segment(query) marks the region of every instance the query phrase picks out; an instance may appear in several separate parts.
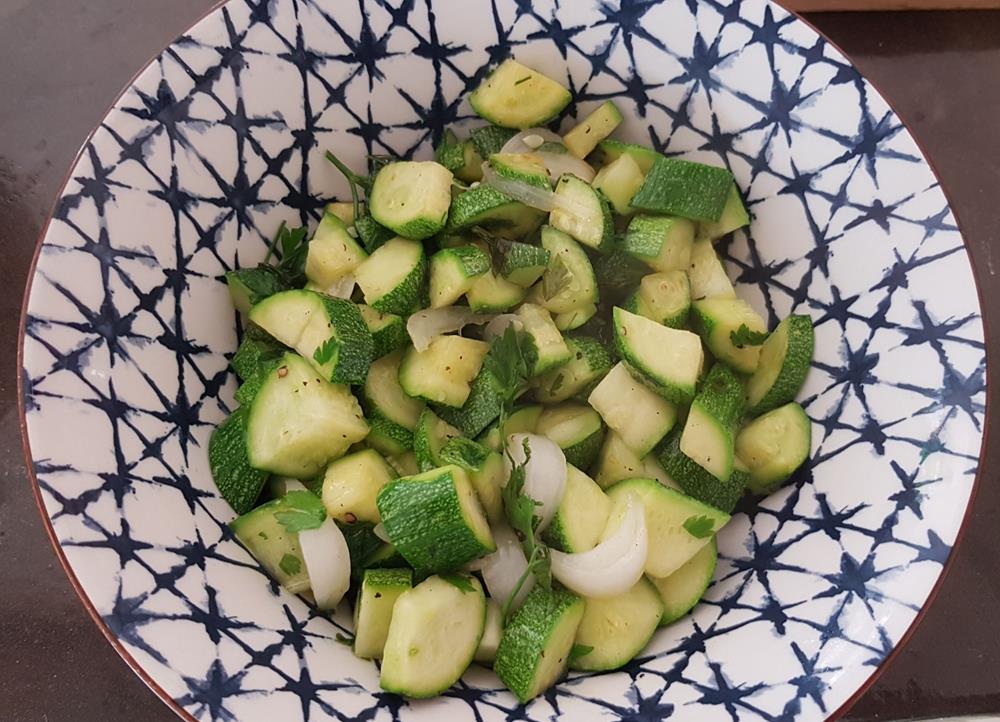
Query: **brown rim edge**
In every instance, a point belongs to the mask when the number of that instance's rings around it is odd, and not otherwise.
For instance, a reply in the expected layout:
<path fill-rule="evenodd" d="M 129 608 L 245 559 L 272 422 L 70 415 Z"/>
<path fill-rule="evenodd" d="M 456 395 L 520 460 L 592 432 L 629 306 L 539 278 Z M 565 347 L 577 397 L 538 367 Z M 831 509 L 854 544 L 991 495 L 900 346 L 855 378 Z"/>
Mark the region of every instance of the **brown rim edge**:
<path fill-rule="evenodd" d="M 984 344 L 983 354 L 986 365 L 986 394 L 982 438 L 977 463 L 977 468 L 966 509 L 947 558 L 938 577 L 917 614 L 893 648 L 851 696 L 826 718 L 827 722 L 835 722 L 845 715 L 869 690 L 888 667 L 904 649 L 938 596 L 957 556 L 957 552 L 966 534 L 974 505 L 981 483 L 983 470 L 982 463 L 987 446 L 990 424 L 990 406 L 988 399 L 990 372 L 988 345 L 989 335 L 985 301 L 976 264 L 957 212 L 947 192 L 937 169 L 923 145 L 880 86 L 858 71 L 860 76 L 874 89 L 894 114 L 920 152 L 935 178 L 958 228 L 972 272 L 974 285 L 980 308 L 980 317 L 983 328 Z M 798 12 L 786 8 L 777 0 L 770 0 L 808 27 L 854 66 L 851 56 L 821 30 Z"/>
<path fill-rule="evenodd" d="M 25 403 L 25 383 L 23 369 L 24 346 L 28 306 L 43 243 L 59 202 L 85 150 L 108 116 L 137 81 L 177 38 L 173 38 L 140 67 L 117 94 L 83 142 L 71 161 L 44 223 L 39 233 L 25 283 L 18 329 L 18 341 L 16 359 L 18 419 L 27 474 L 32 486 L 32 492 L 45 530 L 59 563 L 87 613 L 106 640 L 138 678 L 171 710 L 184 722 L 199 722 L 150 676 L 116 636 L 94 607 L 73 570 L 59 542 L 45 506 L 34 467 L 27 427 Z M 226 4 L 229 0 L 215 0 L 209 8 L 189 24 L 185 32 L 189 31 Z"/>
<path fill-rule="evenodd" d="M 145 63 L 132 77 L 117 95 L 86 138 L 70 163 L 45 222 L 40 231 L 25 283 L 19 324 L 16 361 L 18 414 L 26 469 L 43 526 L 59 562 L 86 611 L 106 640 L 144 684 L 168 707 L 185 722 L 199 722 L 178 704 L 172 696 L 156 683 L 113 633 L 94 607 L 72 569 L 57 538 L 42 498 L 40 486 L 36 477 L 27 429 L 24 396 L 23 356 L 28 304 L 42 245 L 57 206 L 85 149 L 110 113 L 137 80 L 174 41 L 172 40 Z M 947 559 L 935 583 L 916 616 L 892 650 L 851 696 L 826 718 L 827 722 L 836 722 L 858 702 L 902 651 L 935 601 L 954 562 L 959 547 L 964 538 L 981 481 L 983 457 L 989 432 L 990 406 L 987 399 L 984 413 L 983 434 L 976 473 L 965 512 Z M 863 79 L 877 92 L 900 121 L 935 177 L 958 227 L 973 274 L 984 333 L 984 358 L 986 362 L 987 390 L 990 376 L 989 357 L 986 341 L 989 337 L 984 299 L 975 261 L 965 237 L 959 217 L 930 156 L 880 86 L 862 74 Z M 768 0 L 807 26 L 853 65 L 850 55 L 811 22 L 798 13 L 785 7 L 775 0 Z M 226 4 L 230 0 L 217 1 L 190 25 L 190 30 Z"/>

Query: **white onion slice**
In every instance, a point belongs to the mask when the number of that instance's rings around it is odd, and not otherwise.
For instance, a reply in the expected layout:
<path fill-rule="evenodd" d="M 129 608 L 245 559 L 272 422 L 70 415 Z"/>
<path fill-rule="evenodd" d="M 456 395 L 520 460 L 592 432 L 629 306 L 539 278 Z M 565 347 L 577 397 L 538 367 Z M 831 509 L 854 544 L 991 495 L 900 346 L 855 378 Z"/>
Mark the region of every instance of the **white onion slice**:
<path fill-rule="evenodd" d="M 413 314 L 407 319 L 407 331 L 417 352 L 426 350 L 434 337 L 442 334 L 461 331 L 467 324 L 485 324 L 493 319 L 493 315 L 481 314 L 476 314 L 467 308 L 454 306 L 435 309 L 426 309 Z"/>
<path fill-rule="evenodd" d="M 350 583 L 350 574 L 351 568 L 349 550 L 343 534 L 333 519 L 327 518 L 319 528 L 299 531 L 299 542 L 316 605 L 320 609 L 329 610 L 336 607 L 348 590 Z"/>
<path fill-rule="evenodd" d="M 506 195 L 528 206 L 549 212 L 558 209 L 564 210 L 575 215 L 586 217 L 592 215 L 592 209 L 565 196 L 560 196 L 551 190 L 516 180 L 500 176 L 485 162 L 482 167 L 483 171 L 483 182 L 495 188 Z"/>
<path fill-rule="evenodd" d="M 512 153 L 534 153 L 537 148 L 524 142 L 525 138 L 531 136 L 537 136 L 541 138 L 543 143 L 548 142 L 562 143 L 562 138 L 557 134 L 545 128 L 539 127 L 522 130 L 515 135 L 501 147 L 500 152 L 505 154 Z"/>
<path fill-rule="evenodd" d="M 387 543 L 392 543 L 388 536 L 383 523 L 380 522 L 373 527 L 373 534 L 381 540 Z"/>
<path fill-rule="evenodd" d="M 559 446 L 544 436 L 520 433 L 510 435 L 507 444 L 507 452 L 504 456 L 507 480 L 511 473 L 511 457 L 516 464 L 525 464 L 524 440 L 527 440 L 530 456 L 525 465 L 525 476 L 524 493 L 539 503 L 535 510 L 536 515 L 541 519 L 535 531 L 540 532 L 547 527 L 561 502 L 565 491 L 567 472 L 565 455 Z"/>
<path fill-rule="evenodd" d="M 497 550 L 490 554 L 467 565 L 468 571 L 480 571 L 490 596 L 503 606 L 528 568 L 527 561 L 520 543 L 512 529 L 505 524 L 494 527 L 492 531 Z M 529 574 L 511 605 L 511 609 L 518 608 L 535 583 L 534 574 Z"/>
<path fill-rule="evenodd" d="M 506 313 L 497 315 L 484 327 L 483 334 L 485 339 L 488 340 L 504 335 L 508 327 L 513 327 L 515 331 L 521 331 L 523 328 L 523 324 L 518 316 L 515 314 Z"/>
<path fill-rule="evenodd" d="M 350 299 L 354 291 L 356 285 L 356 281 L 353 274 L 346 274 L 327 289 L 325 293 L 330 296 L 343 299 Z"/>
<path fill-rule="evenodd" d="M 308 491 L 304 485 L 299 481 L 295 479 L 287 477 L 283 477 L 282 479 L 285 485 L 285 493 L 293 491 Z"/>
<path fill-rule="evenodd" d="M 648 536 L 643 505 L 637 497 L 629 495 L 620 526 L 611 536 L 587 552 L 568 554 L 551 549 L 551 568 L 553 576 L 566 587 L 583 596 L 593 598 L 611 597 L 625 592 L 638 582 L 644 571 L 648 549 Z"/>
<path fill-rule="evenodd" d="M 582 159 L 577 158 L 569 153 L 535 152 L 542 161 L 546 167 L 553 182 L 563 175 L 568 173 L 576 176 L 588 183 L 592 182 L 596 175 L 596 170 Z"/>

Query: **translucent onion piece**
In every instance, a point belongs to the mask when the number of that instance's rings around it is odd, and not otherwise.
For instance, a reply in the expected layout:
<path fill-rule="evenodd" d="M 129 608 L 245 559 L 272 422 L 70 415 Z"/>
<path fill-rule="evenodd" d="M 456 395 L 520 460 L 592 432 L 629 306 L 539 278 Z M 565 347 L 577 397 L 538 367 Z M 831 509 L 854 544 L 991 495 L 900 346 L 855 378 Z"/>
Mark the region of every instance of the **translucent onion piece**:
<path fill-rule="evenodd" d="M 350 299 L 354 291 L 356 284 L 355 277 L 351 274 L 347 274 L 329 287 L 326 291 L 327 295 L 343 299 Z"/>
<path fill-rule="evenodd" d="M 319 609 L 329 610 L 335 608 L 349 589 L 351 567 L 348 547 L 342 532 L 333 519 L 327 518 L 319 528 L 299 531 L 299 542 L 316 605 Z"/>
<path fill-rule="evenodd" d="M 504 456 L 508 480 L 511 470 L 511 458 L 518 464 L 525 463 L 524 441 L 527 440 L 530 456 L 525 466 L 525 478 L 524 493 L 539 503 L 534 512 L 540 519 L 535 533 L 543 531 L 549 524 L 563 498 L 566 484 L 567 472 L 565 455 L 559 446 L 544 436 L 520 433 L 510 435 L 507 445 L 507 452 Z"/>
<path fill-rule="evenodd" d="M 564 174 L 568 173 L 576 176 L 588 183 L 592 182 L 596 175 L 596 170 L 583 160 L 567 153 L 536 152 L 537 156 L 541 159 L 549 172 L 551 180 L 555 181 Z"/>
<path fill-rule="evenodd" d="M 496 316 L 484 327 L 483 334 L 485 339 L 489 340 L 503 335 L 508 327 L 512 326 L 516 332 L 523 329 L 523 324 L 516 314 L 505 313 Z"/>
<path fill-rule="evenodd" d="M 567 197 L 558 195 L 552 190 L 533 185 L 520 181 L 498 176 L 488 164 L 483 163 L 483 182 L 495 188 L 506 195 L 528 206 L 549 212 L 558 208 L 579 216 L 588 216 L 592 215 L 592 210 L 581 204 Z"/>
<path fill-rule="evenodd" d="M 644 571 L 648 549 L 648 536 L 643 505 L 637 497 L 630 495 L 626 505 L 621 523 L 615 533 L 589 551 L 573 554 L 568 554 L 551 549 L 551 568 L 554 578 L 571 590 L 583 596 L 593 598 L 611 597 L 625 592 L 638 582 Z"/>
<path fill-rule="evenodd" d="M 495 552 L 473 562 L 466 567 L 471 571 L 480 571 L 490 596 L 501 605 L 505 603 L 528 568 L 527 561 L 520 543 L 512 529 L 504 524 L 492 528 L 493 537 L 497 548 Z M 518 608 L 535 583 L 534 574 L 529 574 L 511 605 L 511 609 Z"/>
<path fill-rule="evenodd" d="M 485 324 L 493 319 L 493 315 L 483 315 L 474 313 L 466 307 L 451 306 L 437 309 L 426 309 L 411 315 L 407 321 L 407 331 L 417 351 L 423 351 L 427 349 L 431 341 L 435 337 L 446 333 L 459 332 L 468 324 Z"/>
<path fill-rule="evenodd" d="M 384 525 L 380 522 L 373 527 L 373 534 L 381 540 L 387 543 L 391 543 L 386 531 Z"/>
<path fill-rule="evenodd" d="M 536 148 L 524 142 L 524 138 L 531 136 L 537 136 L 541 138 L 543 143 L 548 142 L 562 143 L 562 138 L 557 134 L 545 128 L 537 127 L 539 128 L 529 128 L 518 133 L 514 136 L 505 144 L 501 147 L 500 152 L 505 154 L 510 153 L 532 153 L 536 151 Z"/>

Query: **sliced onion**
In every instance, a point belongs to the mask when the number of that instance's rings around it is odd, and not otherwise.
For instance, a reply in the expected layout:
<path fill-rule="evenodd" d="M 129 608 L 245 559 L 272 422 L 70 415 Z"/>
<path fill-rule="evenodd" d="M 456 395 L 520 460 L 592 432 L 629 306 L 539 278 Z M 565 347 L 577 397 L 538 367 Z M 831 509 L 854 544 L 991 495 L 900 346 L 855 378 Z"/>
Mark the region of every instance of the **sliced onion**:
<path fill-rule="evenodd" d="M 328 610 L 335 608 L 349 589 L 351 568 L 349 550 L 343 534 L 333 519 L 327 518 L 319 528 L 299 531 L 299 542 L 317 608 Z"/>
<path fill-rule="evenodd" d="M 630 494 L 627 500 L 621 523 L 613 534 L 588 552 L 569 554 L 551 549 L 551 568 L 553 576 L 566 587 L 585 597 L 598 598 L 614 596 L 625 592 L 638 582 L 644 571 L 648 549 L 648 536 L 643 505 L 637 497 Z"/>
<path fill-rule="evenodd" d="M 452 306 L 435 309 L 428 309 L 412 314 L 407 321 L 407 331 L 417 351 L 423 351 L 427 349 L 433 338 L 442 334 L 461 331 L 467 324 L 485 324 L 493 319 L 493 315 L 477 314 L 465 307 Z"/>
<path fill-rule="evenodd" d="M 285 485 L 285 493 L 293 491 L 308 491 L 304 485 L 298 480 L 287 477 L 281 477 Z"/>
<path fill-rule="evenodd" d="M 519 331 L 523 329 L 523 324 L 517 315 L 508 313 L 495 316 L 484 328 L 483 333 L 485 339 L 489 340 L 503 335 L 508 327 L 513 327 L 515 331 Z"/>
<path fill-rule="evenodd" d="M 593 213 L 590 208 L 567 197 L 558 195 L 554 191 L 524 182 L 499 176 L 488 164 L 483 163 L 483 182 L 493 187 L 513 199 L 533 208 L 549 212 L 557 209 L 561 209 L 578 216 L 589 216 Z"/>
<path fill-rule="evenodd" d="M 387 543 L 392 543 L 386 531 L 383 523 L 380 522 L 373 527 L 373 534 L 381 540 Z"/>
<path fill-rule="evenodd" d="M 535 135 L 541 138 L 543 143 L 548 142 L 563 143 L 562 138 L 557 134 L 545 128 L 539 127 L 526 129 L 520 132 L 515 135 L 506 143 L 501 147 L 500 152 L 505 154 L 512 153 L 533 153 L 538 149 L 524 142 L 524 138 Z"/>
<path fill-rule="evenodd" d="M 536 152 L 537 156 L 542 160 L 550 174 L 550 178 L 555 181 L 564 174 L 572 174 L 590 184 L 596 176 L 596 170 L 582 159 L 577 158 L 569 153 Z"/>
<path fill-rule="evenodd" d="M 354 291 L 356 284 L 356 280 L 353 274 L 347 274 L 333 284 L 326 290 L 326 294 L 333 297 L 344 299 L 350 299 Z"/>
<path fill-rule="evenodd" d="M 565 455 L 559 446 L 544 436 L 520 433 L 510 435 L 507 444 L 507 453 L 504 457 L 508 481 L 511 470 L 511 458 L 518 464 L 525 464 L 525 480 L 524 493 L 539 503 L 535 513 L 541 518 L 536 531 L 541 532 L 547 527 L 561 502 L 565 491 L 567 472 Z M 526 439 L 531 456 L 525 463 L 524 443 Z"/>
<path fill-rule="evenodd" d="M 500 604 L 504 604 L 513 592 L 519 581 L 528 569 L 527 561 L 520 543 L 512 529 L 505 524 L 493 527 L 492 532 L 497 551 L 473 562 L 465 567 L 470 571 L 480 571 L 490 596 Z M 516 609 L 523 601 L 535 583 L 534 574 L 529 574 L 511 605 L 511 609 Z"/>

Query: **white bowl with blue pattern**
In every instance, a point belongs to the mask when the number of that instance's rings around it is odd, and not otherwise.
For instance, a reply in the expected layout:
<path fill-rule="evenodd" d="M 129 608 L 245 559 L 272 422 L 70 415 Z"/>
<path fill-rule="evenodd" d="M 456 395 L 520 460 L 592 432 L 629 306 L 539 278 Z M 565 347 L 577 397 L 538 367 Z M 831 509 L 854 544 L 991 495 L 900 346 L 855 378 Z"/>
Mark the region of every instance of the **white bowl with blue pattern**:
<path fill-rule="evenodd" d="M 985 357 L 979 303 L 963 241 L 936 178 L 901 122 L 845 58 L 801 22 L 764 0 L 586 0 L 557 2 L 520 0 L 234 0 L 214 11 L 156 58 L 126 91 L 84 148 L 44 235 L 26 308 L 21 379 L 27 441 L 44 517 L 81 597 L 117 648 L 162 698 L 187 719 L 208 720 L 657 720 L 674 714 L 686 721 L 827 719 L 857 693 L 908 632 L 942 574 L 974 490 L 985 412 Z M 618 135 L 732 169 L 749 201 L 753 224 L 722 247 L 740 293 L 773 322 L 791 311 L 810 314 L 816 322 L 816 358 L 801 399 L 814 424 L 813 460 L 790 485 L 732 521 L 719 537 L 720 564 L 707 598 L 691 616 L 659 632 L 645 653 L 619 673 L 571 676 L 528 706 L 520 706 L 488 670 L 476 668 L 440 699 L 412 704 L 379 690 L 377 669 L 335 640 L 351 626 L 346 615 L 329 620 L 271 583 L 226 528 L 234 513 L 215 493 L 205 455 L 210 430 L 232 408 L 235 385 L 225 357 L 236 348 L 236 322 L 221 275 L 228 269 L 260 260 L 279 221 L 315 223 L 324 201 L 347 191 L 322 154 L 328 148 L 359 168 L 366 152 L 428 157 L 433 137 L 454 121 L 473 122 L 465 97 L 489 64 L 511 54 L 567 83 L 579 101 L 571 116 L 613 96 L 627 117 Z"/>

